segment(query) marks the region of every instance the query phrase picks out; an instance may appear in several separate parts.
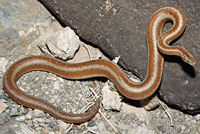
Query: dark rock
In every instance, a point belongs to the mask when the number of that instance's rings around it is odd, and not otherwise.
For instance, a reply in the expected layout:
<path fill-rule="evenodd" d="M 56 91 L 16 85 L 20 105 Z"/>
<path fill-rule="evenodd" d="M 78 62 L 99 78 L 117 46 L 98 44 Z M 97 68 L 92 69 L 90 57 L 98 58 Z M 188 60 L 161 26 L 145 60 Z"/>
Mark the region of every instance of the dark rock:
<path fill-rule="evenodd" d="M 199 47 L 200 41 L 199 37 L 200 33 L 200 11 L 200 3 L 198 0 L 190 1 L 186 0 L 176 1 L 161 1 L 157 0 L 149 1 L 144 0 L 136 1 L 126 1 L 120 0 L 116 1 L 104 0 L 86 0 L 82 1 L 60 0 L 56 0 L 52 1 L 48 0 L 40 0 L 55 17 L 60 21 L 63 26 L 71 26 L 79 36 L 84 40 L 100 47 L 106 54 L 112 58 L 120 55 L 120 63 L 124 68 L 137 74 L 142 79 L 145 77 L 147 61 L 146 32 L 148 20 L 155 11 L 161 7 L 168 6 L 175 6 L 179 8 L 184 12 L 187 21 L 186 23 L 187 27 L 183 35 L 174 45 L 178 44 L 185 47 L 195 57 L 197 64 L 195 68 L 193 68 L 182 62 L 179 58 L 172 56 L 166 56 L 166 62 L 164 64 L 164 72 L 162 82 L 159 93 L 161 96 L 167 103 L 178 106 L 187 111 L 198 111 L 200 107 L 199 79 L 200 75 L 198 74 L 199 70 Z"/>

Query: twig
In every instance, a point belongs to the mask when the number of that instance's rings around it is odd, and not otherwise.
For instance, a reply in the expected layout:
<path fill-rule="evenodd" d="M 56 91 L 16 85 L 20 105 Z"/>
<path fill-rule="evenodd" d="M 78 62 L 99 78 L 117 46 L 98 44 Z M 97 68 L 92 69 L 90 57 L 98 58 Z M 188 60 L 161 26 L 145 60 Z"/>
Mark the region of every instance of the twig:
<path fill-rule="evenodd" d="M 171 116 L 168 112 L 164 105 L 163 105 L 161 101 L 159 101 L 159 103 L 162 107 L 169 118 L 170 120 L 171 127 L 173 127 L 174 126 L 172 117 Z"/>
<path fill-rule="evenodd" d="M 99 112 L 106 121 L 111 127 L 116 134 L 120 133 L 119 132 L 117 128 L 113 125 L 112 124 L 106 117 L 104 113 L 99 109 Z"/>
<path fill-rule="evenodd" d="M 118 134 L 119 133 L 117 128 L 113 125 L 112 124 L 106 117 L 105 115 L 101 110 L 100 108 L 99 111 L 99 112 L 106 121 L 111 127 L 116 134 Z M 95 96 L 97 99 L 98 97 L 98 96 L 95 91 L 91 88 L 90 89 Z M 101 107 L 102 109 L 102 106 Z"/>
<path fill-rule="evenodd" d="M 99 97 L 95 91 L 91 88 L 89 88 L 92 93 L 95 97 L 95 98 L 99 98 Z"/>
<path fill-rule="evenodd" d="M 85 133 L 90 132 L 94 134 L 99 134 L 99 133 L 95 131 L 90 128 L 86 128 L 88 129 L 81 134 L 87 134 Z"/>
<path fill-rule="evenodd" d="M 44 55 L 48 57 L 53 57 L 54 59 L 54 56 L 49 52 L 47 44 L 44 45 L 46 46 L 38 45 L 37 46 Z"/>
<path fill-rule="evenodd" d="M 83 43 L 83 47 L 85 47 L 88 54 L 90 60 L 93 60 L 91 58 L 91 54 L 88 47 L 87 48 L 86 44 Z"/>
<path fill-rule="evenodd" d="M 199 134 L 197 132 L 200 126 L 200 123 L 198 123 L 196 129 L 194 130 L 194 134 Z"/>
<path fill-rule="evenodd" d="M 91 102 L 89 103 L 80 110 L 79 113 L 83 113 L 89 110 L 94 104 Z"/>
<path fill-rule="evenodd" d="M 63 132 L 66 134 L 72 129 L 73 125 L 74 124 L 70 124 L 69 127 Z"/>

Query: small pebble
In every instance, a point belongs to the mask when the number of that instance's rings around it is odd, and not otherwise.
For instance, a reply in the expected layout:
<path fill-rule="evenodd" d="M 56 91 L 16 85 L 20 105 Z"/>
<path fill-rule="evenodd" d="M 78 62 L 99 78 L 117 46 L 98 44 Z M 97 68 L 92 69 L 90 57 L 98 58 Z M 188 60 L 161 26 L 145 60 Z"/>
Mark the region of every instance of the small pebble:
<path fill-rule="evenodd" d="M 33 116 L 37 118 L 40 117 L 44 116 L 46 114 L 42 111 L 37 109 L 34 109 L 33 114 Z"/>
<path fill-rule="evenodd" d="M 69 123 L 65 123 L 64 121 L 58 120 L 58 122 L 57 120 L 60 132 L 64 132 L 62 131 L 66 130 L 67 127 L 68 129 Z"/>
<path fill-rule="evenodd" d="M 36 118 L 32 120 L 34 121 L 33 122 L 37 123 L 40 122 L 38 123 L 44 122 L 44 119 L 42 118 Z"/>
<path fill-rule="evenodd" d="M 4 92 L 3 90 L 0 90 L 0 96 L 2 96 Z"/>
<path fill-rule="evenodd" d="M 42 134 L 49 134 L 50 127 L 49 129 L 49 127 L 45 127 L 43 128 L 42 129 Z"/>
<path fill-rule="evenodd" d="M 200 119 L 200 114 L 197 114 L 195 117 L 195 118 L 198 122 Z"/>
<path fill-rule="evenodd" d="M 60 88 L 60 84 L 59 81 L 56 81 L 53 86 L 54 86 L 54 89 L 59 89 Z"/>
<path fill-rule="evenodd" d="M 157 126 L 158 130 L 162 133 L 165 133 L 166 131 L 165 127 L 161 125 L 159 125 Z"/>
<path fill-rule="evenodd" d="M 0 57 L 0 63 L 1 67 L 0 65 L 0 71 L 4 73 L 6 72 L 8 61 L 6 58 L 2 57 Z"/>
<path fill-rule="evenodd" d="M 47 134 L 56 134 L 52 131 L 51 131 Z"/>
<path fill-rule="evenodd" d="M 55 122 L 54 122 L 49 122 L 49 127 L 52 128 L 57 125 L 56 124 Z"/>
<path fill-rule="evenodd" d="M 20 111 L 19 108 L 15 107 L 14 108 L 13 107 L 9 113 L 9 114 L 11 117 L 14 116 L 22 114 L 18 111 Z"/>
<path fill-rule="evenodd" d="M 6 100 L 2 99 L 0 99 L 0 113 L 2 113 L 8 106 L 6 102 Z"/>
<path fill-rule="evenodd" d="M 30 119 L 28 120 L 32 119 L 33 115 L 33 113 L 34 112 L 30 111 L 25 115 L 26 119 Z"/>
<path fill-rule="evenodd" d="M 23 116 L 19 116 L 15 118 L 17 121 L 25 121 L 26 117 L 22 115 Z"/>

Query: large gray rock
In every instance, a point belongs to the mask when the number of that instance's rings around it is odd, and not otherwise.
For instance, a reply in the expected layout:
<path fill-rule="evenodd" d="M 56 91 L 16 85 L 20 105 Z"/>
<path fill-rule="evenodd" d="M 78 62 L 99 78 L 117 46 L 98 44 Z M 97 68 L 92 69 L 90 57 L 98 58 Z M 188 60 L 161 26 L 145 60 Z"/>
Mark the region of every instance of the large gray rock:
<path fill-rule="evenodd" d="M 194 68 L 182 62 L 179 58 L 172 56 L 166 56 L 166 61 L 164 65 L 164 72 L 162 82 L 160 88 L 159 93 L 164 100 L 170 104 L 180 107 L 180 108 L 189 112 L 194 112 L 199 110 L 200 106 L 200 99 L 199 84 L 200 86 L 199 73 L 199 47 L 200 41 L 199 37 L 200 33 L 200 3 L 198 0 L 194 0 L 189 2 L 187 0 L 175 1 L 161 1 L 157 0 L 149 1 L 144 0 L 136 1 L 126 1 L 120 0 L 116 1 L 104 0 L 85 0 L 81 1 L 61 0 L 40 0 L 49 11 L 60 21 L 63 26 L 71 26 L 82 39 L 101 48 L 106 54 L 112 58 L 120 55 L 120 65 L 126 69 L 135 73 L 142 79 L 145 77 L 147 61 L 146 31 L 149 18 L 158 8 L 165 6 L 175 6 L 181 9 L 184 13 L 186 17 L 186 23 L 187 27 L 182 37 L 172 45 L 180 45 L 185 47 L 195 57 L 197 64 Z"/>

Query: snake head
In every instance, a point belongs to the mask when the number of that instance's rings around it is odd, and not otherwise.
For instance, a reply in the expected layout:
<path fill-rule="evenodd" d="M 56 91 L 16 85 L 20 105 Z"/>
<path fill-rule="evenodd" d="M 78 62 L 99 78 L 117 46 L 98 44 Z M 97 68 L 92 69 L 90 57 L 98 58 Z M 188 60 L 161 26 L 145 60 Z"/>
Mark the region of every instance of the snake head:
<path fill-rule="evenodd" d="M 188 52 L 185 52 L 185 53 L 181 55 L 182 60 L 187 63 L 193 66 L 197 63 L 196 62 L 192 55 Z"/>

